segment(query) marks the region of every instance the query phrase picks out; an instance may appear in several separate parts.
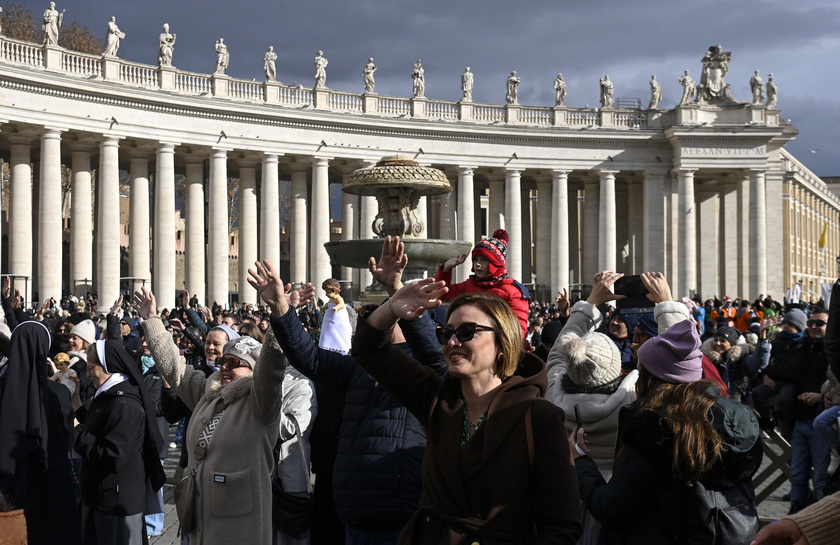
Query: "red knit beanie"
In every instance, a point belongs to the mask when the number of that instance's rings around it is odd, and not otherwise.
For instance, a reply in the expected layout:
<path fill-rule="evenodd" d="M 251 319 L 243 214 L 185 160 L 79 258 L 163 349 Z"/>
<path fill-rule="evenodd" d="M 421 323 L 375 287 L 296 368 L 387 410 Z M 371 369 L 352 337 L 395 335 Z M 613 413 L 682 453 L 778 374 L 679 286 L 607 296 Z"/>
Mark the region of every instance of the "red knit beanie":
<path fill-rule="evenodd" d="M 508 234 L 504 229 L 499 229 L 493 233 L 492 238 L 484 239 L 477 243 L 472 253 L 473 260 L 477 256 L 485 257 L 489 261 L 490 265 L 489 269 L 493 278 L 507 274 L 506 267 L 506 259 L 507 245 L 509 238 Z"/>

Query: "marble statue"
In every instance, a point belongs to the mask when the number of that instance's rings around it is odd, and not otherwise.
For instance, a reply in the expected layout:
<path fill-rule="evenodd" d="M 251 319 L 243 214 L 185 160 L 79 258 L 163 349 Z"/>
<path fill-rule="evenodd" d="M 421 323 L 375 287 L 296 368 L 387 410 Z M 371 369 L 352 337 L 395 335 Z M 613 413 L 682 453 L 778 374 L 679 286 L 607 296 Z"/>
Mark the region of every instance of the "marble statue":
<path fill-rule="evenodd" d="M 649 110 L 656 110 L 658 107 L 658 103 L 661 101 L 662 97 L 661 87 L 660 83 L 656 80 L 656 76 L 652 74 L 650 82 L 651 96 L 650 101 L 648 107 Z"/>
<path fill-rule="evenodd" d="M 159 39 L 159 53 L 158 62 L 159 66 L 168 67 L 172 66 L 172 60 L 176 38 L 176 34 L 169 34 L 169 26 L 167 22 L 163 26 L 163 33 L 160 34 Z"/>
<path fill-rule="evenodd" d="M 462 102 L 472 102 L 472 93 L 474 81 L 474 76 L 470 69 L 469 65 L 465 70 L 461 77 L 462 91 L 463 93 Z"/>
<path fill-rule="evenodd" d="M 732 102 L 730 87 L 725 81 L 724 77 L 728 74 L 732 51 L 723 51 L 719 44 L 710 47 L 701 60 L 703 67 L 699 86 L 697 88 L 697 103 L 725 103 Z"/>
<path fill-rule="evenodd" d="M 220 38 L 215 44 L 215 49 L 217 53 L 217 61 L 214 75 L 225 75 L 225 70 L 229 65 L 229 53 L 227 47 L 224 43 L 224 39 Z"/>
<path fill-rule="evenodd" d="M 755 70 L 754 75 L 750 79 L 750 86 L 752 93 L 752 105 L 761 105 L 764 103 L 765 95 L 765 85 L 758 70 Z"/>
<path fill-rule="evenodd" d="M 43 18 L 42 29 L 44 33 L 44 45 L 58 45 L 59 31 L 62 24 L 64 14 L 66 10 L 63 10 L 59 13 L 55 8 L 55 3 L 50 1 L 49 8 L 44 11 Z"/>
<path fill-rule="evenodd" d="M 276 80 L 276 67 L 275 62 L 277 58 L 277 55 L 274 51 L 273 46 L 269 46 L 268 50 L 264 56 L 264 68 L 266 77 L 266 81 L 272 82 Z"/>
<path fill-rule="evenodd" d="M 377 68 L 373 61 L 373 58 L 369 58 L 363 69 L 363 72 L 365 91 L 366 94 L 370 93 L 374 93 L 375 82 L 374 75 Z"/>
<path fill-rule="evenodd" d="M 773 74 L 772 73 L 768 75 L 768 80 L 766 85 L 767 97 L 767 101 L 766 106 L 770 109 L 775 109 L 777 102 L 777 86 L 774 80 Z"/>
<path fill-rule="evenodd" d="M 325 88 L 326 76 L 326 68 L 328 64 L 328 60 L 323 55 L 323 51 L 319 50 L 314 60 L 315 72 L 315 88 Z"/>
<path fill-rule="evenodd" d="M 609 76 L 605 74 L 604 78 L 600 78 L 600 101 L 602 108 L 611 108 L 613 104 L 613 96 L 614 88 L 613 83 L 609 80 Z"/>
<path fill-rule="evenodd" d="M 413 71 L 412 73 L 414 98 L 424 98 L 425 82 L 424 71 L 421 60 L 418 60 L 413 66 Z"/>
<path fill-rule="evenodd" d="M 106 47 L 102 54 L 104 56 L 109 56 L 116 57 L 120 44 L 120 40 L 125 37 L 125 33 L 121 32 L 115 21 L 115 17 L 112 16 L 108 25 L 106 43 Z"/>
<path fill-rule="evenodd" d="M 505 99 L 507 104 L 511 104 L 513 105 L 518 104 L 518 88 L 521 82 L 520 78 L 516 76 L 516 72 L 512 71 L 510 75 L 507 79 L 506 86 L 506 92 Z"/>
<path fill-rule="evenodd" d="M 684 75 L 679 78 L 679 82 L 683 87 L 683 93 L 679 105 L 687 105 L 694 97 L 696 90 L 695 82 L 690 75 L 689 70 L 685 70 Z"/>
<path fill-rule="evenodd" d="M 563 106 L 565 101 L 566 93 L 566 84 L 562 76 L 562 73 L 559 73 L 556 79 L 554 84 L 554 88 L 556 92 L 556 106 Z"/>

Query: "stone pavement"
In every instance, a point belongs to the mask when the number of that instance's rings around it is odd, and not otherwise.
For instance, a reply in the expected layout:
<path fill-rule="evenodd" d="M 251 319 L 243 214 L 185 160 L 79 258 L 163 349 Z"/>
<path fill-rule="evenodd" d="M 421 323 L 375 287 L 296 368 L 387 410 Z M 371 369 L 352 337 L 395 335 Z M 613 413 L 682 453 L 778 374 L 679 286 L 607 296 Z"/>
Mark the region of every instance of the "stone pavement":
<path fill-rule="evenodd" d="M 165 516 L 164 530 L 161 536 L 153 537 L 149 540 L 150 545 L 179 545 L 177 514 L 175 508 L 173 496 L 175 482 L 174 476 L 180 453 L 180 449 L 170 449 L 170 453 L 164 464 L 164 468 L 168 478 L 164 488 Z M 789 502 L 782 500 L 782 496 L 791 490 L 787 481 L 758 506 L 758 510 L 762 526 L 785 516 L 789 508 Z M 766 455 L 762 468 L 768 463 Z"/>

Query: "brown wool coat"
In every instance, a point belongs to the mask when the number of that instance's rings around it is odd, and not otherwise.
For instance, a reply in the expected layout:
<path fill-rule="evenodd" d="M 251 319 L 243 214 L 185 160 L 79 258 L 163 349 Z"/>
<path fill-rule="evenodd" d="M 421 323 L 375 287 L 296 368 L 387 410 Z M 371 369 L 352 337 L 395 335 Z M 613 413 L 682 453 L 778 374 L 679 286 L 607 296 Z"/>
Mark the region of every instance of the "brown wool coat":
<path fill-rule="evenodd" d="M 580 503 L 575 470 L 570 461 L 563 411 L 542 398 L 547 385 L 545 366 L 539 358 L 523 352 L 517 373 L 504 382 L 489 409 L 486 421 L 464 447 L 460 446 L 464 420 L 464 407 L 458 379 L 441 377 L 390 344 L 388 334 L 369 327 L 365 321 L 360 321 L 353 342 L 352 352 L 357 361 L 417 417 L 427 430 L 427 446 L 424 457 L 422 493 L 419 510 L 404 528 L 399 541 L 400 545 L 479 543 L 483 545 L 512 544 L 575 544 L 580 532 Z M 526 436 L 526 417 L 528 406 L 531 410 L 534 448 L 533 467 L 530 462 Z"/>

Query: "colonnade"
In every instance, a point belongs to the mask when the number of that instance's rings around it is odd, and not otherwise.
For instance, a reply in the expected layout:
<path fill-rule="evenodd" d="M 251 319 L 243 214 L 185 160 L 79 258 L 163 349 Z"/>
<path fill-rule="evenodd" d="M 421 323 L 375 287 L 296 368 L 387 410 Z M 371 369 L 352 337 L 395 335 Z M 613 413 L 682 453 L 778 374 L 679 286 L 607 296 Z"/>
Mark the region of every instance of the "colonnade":
<path fill-rule="evenodd" d="M 118 297 L 120 286 L 120 168 L 128 172 L 131 191 L 128 278 L 152 287 L 162 308 L 173 306 L 176 288 L 176 234 L 175 189 L 176 168 L 185 175 L 184 232 L 185 265 L 183 286 L 205 302 L 228 303 L 231 275 L 236 279 L 240 301 L 256 303 L 256 295 L 247 283 L 247 269 L 258 257 L 281 262 L 280 179 L 290 180 L 289 281 L 318 283 L 334 274 L 323 244 L 331 239 L 329 181 L 341 181 L 355 169 L 374 165 L 378 157 L 361 160 L 333 156 L 243 152 L 232 147 L 193 148 L 174 142 L 142 142 L 106 135 L 95 137 L 44 127 L 10 134 L 9 273 L 18 278 L 34 277 L 33 290 L 43 299 L 82 286 L 96 291 L 103 306 Z M 474 241 L 504 227 L 510 235 L 507 266 L 513 278 L 545 285 L 552 293 L 571 284 L 588 284 L 597 270 L 610 269 L 631 273 L 657 269 L 668 274 L 676 295 L 696 291 L 705 297 L 726 293 L 753 296 L 766 292 L 768 277 L 765 169 L 735 169 L 723 176 L 691 168 L 629 170 L 619 164 L 582 169 L 573 165 L 551 169 L 519 167 L 490 168 L 473 159 L 460 165 L 434 165 L 448 173 L 454 193 L 435 198 L 435 209 L 427 213 L 428 237 Z M 369 238 L 378 207 L 374 198 L 343 195 L 342 239 Z M 69 161 L 72 174 L 69 278 L 62 279 L 61 167 Z M 239 177 L 239 272 L 229 274 L 228 177 Z M 342 278 L 368 284 L 371 277 L 364 270 L 358 277 L 344 268 Z M 96 217 L 91 216 L 92 168 L 96 170 Z M 488 192 L 486 224 L 481 221 L 479 195 Z M 150 226 L 150 170 L 154 170 L 152 222 Z M 469 275 L 469 263 L 456 270 L 456 281 Z M 726 248 L 738 248 L 737 256 L 722 252 Z M 37 220 L 33 223 L 33 198 L 37 207 Z M 31 163 L 38 166 L 33 184 Z"/>

